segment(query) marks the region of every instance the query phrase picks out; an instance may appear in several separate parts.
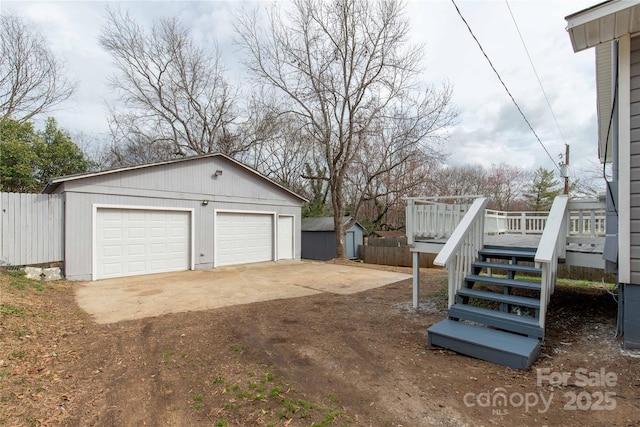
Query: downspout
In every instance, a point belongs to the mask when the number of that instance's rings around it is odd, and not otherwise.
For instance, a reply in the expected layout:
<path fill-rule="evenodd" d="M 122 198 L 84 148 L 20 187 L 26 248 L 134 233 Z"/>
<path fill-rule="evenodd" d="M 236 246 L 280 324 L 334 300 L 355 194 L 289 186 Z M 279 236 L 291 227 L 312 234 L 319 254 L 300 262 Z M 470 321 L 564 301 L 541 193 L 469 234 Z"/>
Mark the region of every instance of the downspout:
<path fill-rule="evenodd" d="M 618 269 L 618 216 L 617 209 L 619 197 L 618 193 L 619 171 L 619 161 L 618 157 L 619 149 L 619 115 L 618 78 L 619 74 L 618 65 L 618 40 L 612 41 L 612 74 L 614 77 L 612 80 L 613 107 L 611 124 L 612 162 L 612 177 L 611 182 L 606 181 L 607 189 L 607 195 L 606 214 L 607 218 L 612 220 L 606 222 L 607 226 L 604 252 L 606 257 L 607 251 L 607 247 L 613 246 L 613 252 L 609 258 L 605 258 L 605 271 L 610 271 L 615 273 L 617 278 L 619 278 Z M 618 281 L 617 285 L 618 301 L 618 307 L 616 331 L 616 336 L 624 336 L 624 285 Z M 605 163 L 606 161 L 606 149 L 605 151 Z"/>

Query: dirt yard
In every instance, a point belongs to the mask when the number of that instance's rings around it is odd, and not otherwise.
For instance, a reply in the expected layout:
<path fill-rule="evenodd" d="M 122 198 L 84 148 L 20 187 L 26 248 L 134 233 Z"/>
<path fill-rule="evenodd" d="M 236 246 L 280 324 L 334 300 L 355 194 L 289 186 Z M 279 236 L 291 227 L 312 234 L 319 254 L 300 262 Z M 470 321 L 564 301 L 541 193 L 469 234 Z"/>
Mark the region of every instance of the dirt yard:
<path fill-rule="evenodd" d="M 0 275 L 0 425 L 141 426 L 429 426 L 640 426 L 640 355 L 621 351 L 621 342 L 614 337 L 616 304 L 604 289 L 557 286 L 550 309 L 546 343 L 541 356 L 531 370 L 517 371 L 426 346 L 425 328 L 445 317 L 446 276 L 439 270 L 425 270 L 422 276 L 422 308 L 418 313 L 411 309 L 411 280 L 349 295 L 321 294 L 106 324 L 97 324 L 75 303 L 74 292 L 78 285 L 68 282 L 40 283 L 5 274 Z M 385 269 L 407 273 L 409 269 Z"/>

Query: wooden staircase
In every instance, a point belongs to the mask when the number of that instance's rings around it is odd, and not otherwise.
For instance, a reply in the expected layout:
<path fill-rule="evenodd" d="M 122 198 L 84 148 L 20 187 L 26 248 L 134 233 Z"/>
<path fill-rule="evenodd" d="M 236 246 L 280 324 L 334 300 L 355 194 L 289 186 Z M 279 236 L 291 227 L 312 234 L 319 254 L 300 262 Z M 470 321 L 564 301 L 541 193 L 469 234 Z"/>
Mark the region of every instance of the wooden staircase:
<path fill-rule="evenodd" d="M 541 350 L 541 340 L 544 336 L 544 329 L 540 320 L 542 294 L 540 280 L 542 269 L 534 266 L 536 248 L 484 246 L 478 253 L 478 260 L 471 264 L 470 274 L 465 276 L 463 286 L 456 291 L 454 304 L 449 307 L 448 318 L 428 328 L 428 343 L 430 347 L 443 347 L 470 356 L 518 369 L 526 369 L 535 361 Z"/>

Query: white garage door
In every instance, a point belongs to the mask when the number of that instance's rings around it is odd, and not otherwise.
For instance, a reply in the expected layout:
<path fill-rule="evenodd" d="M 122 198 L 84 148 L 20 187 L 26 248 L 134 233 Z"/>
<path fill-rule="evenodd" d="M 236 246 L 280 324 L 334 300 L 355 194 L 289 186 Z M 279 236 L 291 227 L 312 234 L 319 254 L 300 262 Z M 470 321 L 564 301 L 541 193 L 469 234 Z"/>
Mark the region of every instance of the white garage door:
<path fill-rule="evenodd" d="M 216 220 L 216 266 L 220 266 L 269 261 L 273 260 L 273 215 L 265 214 L 218 212 Z"/>
<path fill-rule="evenodd" d="M 293 259 L 293 216 L 278 216 L 278 259 Z"/>
<path fill-rule="evenodd" d="M 125 209 L 105 209 L 97 209 L 96 228 L 96 279 L 107 278 L 186 270 L 189 270 L 190 212 L 174 211 Z"/>

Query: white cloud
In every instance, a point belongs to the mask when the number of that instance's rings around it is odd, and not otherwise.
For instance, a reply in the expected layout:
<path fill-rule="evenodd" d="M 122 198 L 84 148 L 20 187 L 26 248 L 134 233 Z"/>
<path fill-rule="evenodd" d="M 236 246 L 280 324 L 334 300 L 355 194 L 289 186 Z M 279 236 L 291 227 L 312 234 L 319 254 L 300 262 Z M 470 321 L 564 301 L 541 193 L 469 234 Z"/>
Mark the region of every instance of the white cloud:
<path fill-rule="evenodd" d="M 412 41 L 424 44 L 426 50 L 424 78 L 429 83 L 451 82 L 454 89 L 454 102 L 462 114 L 447 146 L 451 153 L 450 163 L 490 165 L 503 162 L 529 168 L 554 166 L 518 113 L 461 20 L 450 1 L 414 1 L 407 3 L 407 15 L 410 19 Z M 596 156 L 594 55 L 592 51 L 573 53 L 566 29 L 565 16 L 595 4 L 596 0 L 586 1 L 510 1 L 510 5 L 567 142 L 572 146 L 572 165 L 588 165 Z M 15 2 L 3 0 L 3 11 L 11 10 L 36 22 L 56 53 L 65 61 L 70 75 L 79 80 L 78 92 L 72 101 L 54 113 L 61 125 L 72 132 L 82 132 L 97 140 L 107 140 L 108 131 L 105 100 L 113 96 L 106 79 L 114 72 L 109 56 L 98 46 L 97 38 L 104 21 L 105 2 Z M 459 7 L 497 69 L 553 157 L 564 150 L 564 144 L 538 84 L 505 3 L 501 1 L 457 1 Z M 272 7 L 271 3 L 165 1 L 161 2 L 112 2 L 114 6 L 126 9 L 145 26 L 161 16 L 175 16 L 192 29 L 194 39 L 205 46 L 218 42 L 230 72 L 229 78 L 235 81 L 242 73 L 237 51 L 232 42 L 234 35 L 231 11 L 238 7 Z"/>

